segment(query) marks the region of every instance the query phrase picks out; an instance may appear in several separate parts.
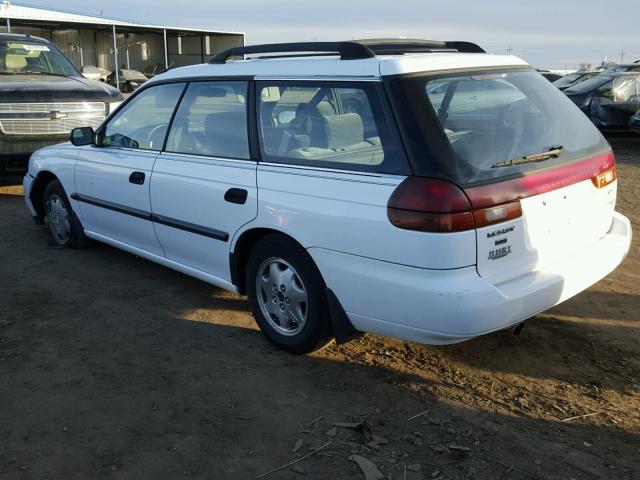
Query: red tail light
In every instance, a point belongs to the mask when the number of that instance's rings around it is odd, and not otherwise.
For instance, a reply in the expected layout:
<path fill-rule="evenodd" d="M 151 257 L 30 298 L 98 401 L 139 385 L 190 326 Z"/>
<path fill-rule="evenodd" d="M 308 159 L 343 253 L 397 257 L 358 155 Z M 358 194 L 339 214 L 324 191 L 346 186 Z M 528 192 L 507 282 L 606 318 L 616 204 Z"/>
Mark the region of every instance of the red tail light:
<path fill-rule="evenodd" d="M 449 232 L 467 230 L 475 228 L 474 218 L 469 200 L 462 190 L 453 184 L 443 180 L 420 177 L 408 177 L 395 190 L 389 200 L 387 207 L 388 217 L 393 225 L 403 229 L 434 232 Z"/>
<path fill-rule="evenodd" d="M 470 230 L 483 226 L 506 221 L 518 217 L 522 214 L 519 201 L 477 209 L 472 209 L 472 203 L 464 191 L 452 183 L 443 180 L 420 177 L 408 177 L 395 190 L 389 200 L 387 208 L 388 217 L 394 226 L 405 229 L 432 232 L 452 232 Z"/>
<path fill-rule="evenodd" d="M 609 152 L 572 164 L 504 181 L 463 190 L 452 183 L 438 179 L 419 177 L 408 177 L 398 186 L 389 199 L 387 208 L 388 217 L 392 224 L 403 229 L 431 232 L 452 232 L 469 230 L 522 217 L 520 199 L 540 194 L 590 179 L 597 188 L 602 188 L 616 179 L 615 161 L 613 153 Z"/>

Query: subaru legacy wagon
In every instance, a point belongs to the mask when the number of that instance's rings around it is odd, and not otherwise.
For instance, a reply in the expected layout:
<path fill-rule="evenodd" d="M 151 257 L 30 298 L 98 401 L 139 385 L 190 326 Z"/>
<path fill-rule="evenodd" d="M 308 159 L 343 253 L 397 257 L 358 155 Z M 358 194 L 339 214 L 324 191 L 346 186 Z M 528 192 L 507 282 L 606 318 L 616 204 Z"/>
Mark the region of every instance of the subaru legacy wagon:
<path fill-rule="evenodd" d="M 614 156 L 607 142 L 581 110 L 530 66 L 516 57 L 489 55 L 474 43 L 408 40 L 370 40 L 263 45 L 233 48 L 217 55 L 207 64 L 169 70 L 146 82 L 98 127 L 73 130 L 70 143 L 40 149 L 31 158 L 24 185 L 26 203 L 35 221 L 47 224 L 53 241 L 61 246 L 82 247 L 92 238 L 248 297 L 258 326 L 273 343 L 296 354 L 314 351 L 334 337 L 341 343 L 365 331 L 426 344 L 450 344 L 511 327 L 581 292 L 614 270 L 626 256 L 632 239 L 629 220 L 615 211 L 617 180 Z"/>

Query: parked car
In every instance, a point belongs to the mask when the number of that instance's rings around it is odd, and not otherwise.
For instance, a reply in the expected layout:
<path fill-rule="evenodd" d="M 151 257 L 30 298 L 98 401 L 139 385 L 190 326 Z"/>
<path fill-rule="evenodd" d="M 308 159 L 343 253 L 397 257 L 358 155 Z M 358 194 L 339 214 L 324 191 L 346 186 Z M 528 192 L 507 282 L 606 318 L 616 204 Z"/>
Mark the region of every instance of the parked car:
<path fill-rule="evenodd" d="M 606 69 L 605 72 L 610 73 L 634 72 L 640 72 L 640 62 L 634 62 L 636 63 L 622 64 L 615 65 Z"/>
<path fill-rule="evenodd" d="M 89 79 L 106 83 L 108 78 L 112 72 L 104 68 L 87 65 L 87 66 L 82 67 L 81 72 L 84 77 Z"/>
<path fill-rule="evenodd" d="M 629 126 L 631 130 L 637 133 L 640 133 L 640 110 L 639 110 L 630 118 L 629 122 Z"/>
<path fill-rule="evenodd" d="M 167 70 L 167 69 L 163 63 L 155 63 L 157 64 L 152 64 L 145 67 L 144 71 L 144 75 L 149 79 Z"/>
<path fill-rule="evenodd" d="M 596 71 L 581 71 L 568 74 L 560 78 L 553 82 L 556 87 L 562 91 L 566 89 L 571 87 L 591 78 L 592 78 L 601 73 L 602 72 Z"/>
<path fill-rule="evenodd" d="M 134 91 L 139 87 L 145 83 L 149 78 L 142 73 L 136 70 L 126 69 L 120 69 L 119 71 L 118 86 L 120 91 L 124 93 L 130 93 Z M 116 76 L 114 71 L 107 77 L 107 82 L 114 87 L 116 86 Z"/>
<path fill-rule="evenodd" d="M 561 74 L 555 73 L 548 70 L 538 69 L 537 71 L 545 78 L 552 83 L 562 78 L 564 76 Z"/>
<path fill-rule="evenodd" d="M 599 75 L 564 90 L 564 92 L 592 121 L 596 125 L 600 127 L 627 127 L 630 118 L 640 107 L 640 73 L 610 73 L 604 72 Z"/>
<path fill-rule="evenodd" d="M 70 130 L 79 126 L 99 126 L 111 109 L 123 100 L 121 94 L 110 87 L 85 79 L 69 60 L 48 40 L 27 35 L 0 34 L 0 184 L 20 183 L 27 170 L 28 157 L 35 150 L 52 144 L 68 141 Z"/>
<path fill-rule="evenodd" d="M 46 148 L 33 155 L 24 181 L 25 201 L 34 220 L 47 223 L 54 244 L 79 248 L 93 238 L 228 290 L 248 295 L 257 324 L 273 343 L 291 352 L 306 353 L 322 346 L 334 336 L 340 343 L 363 331 L 429 344 L 455 343 L 501 329 L 508 329 L 586 289 L 617 267 L 629 250 L 632 229 L 627 218 L 614 211 L 617 185 L 614 156 L 605 138 L 567 98 L 518 57 L 487 55 L 476 45 L 465 42 L 373 40 L 236 47 L 215 56 L 209 64 L 173 69 L 143 84 L 96 132 L 90 127 L 73 130 L 70 144 Z M 235 56 L 270 53 L 295 56 L 228 61 Z"/>

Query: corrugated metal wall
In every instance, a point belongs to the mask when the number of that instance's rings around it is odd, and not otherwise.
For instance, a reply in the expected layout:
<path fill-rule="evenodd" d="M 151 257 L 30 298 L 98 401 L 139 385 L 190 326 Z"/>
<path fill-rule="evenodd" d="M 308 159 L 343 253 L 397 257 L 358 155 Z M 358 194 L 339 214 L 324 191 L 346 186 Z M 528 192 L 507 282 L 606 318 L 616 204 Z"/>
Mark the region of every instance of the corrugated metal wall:
<path fill-rule="evenodd" d="M 84 65 L 92 65 L 113 71 L 115 67 L 113 51 L 113 39 L 111 30 L 83 29 L 57 29 L 53 30 L 22 27 L 12 22 L 12 33 L 26 33 L 51 40 L 77 67 L 81 68 L 81 55 L 79 49 L 82 48 L 82 58 Z M 174 32 L 169 31 L 167 40 L 169 64 L 174 67 L 182 66 L 206 62 L 216 53 L 227 48 L 243 45 L 243 35 L 221 35 L 199 36 L 182 36 L 180 42 Z M 147 67 L 157 64 L 164 66 L 164 41 L 162 32 L 156 33 L 127 33 L 117 31 L 118 61 L 120 68 L 127 68 L 127 51 L 129 55 L 129 65 L 131 69 L 142 71 Z M 6 30 L 6 26 L 0 24 L 0 31 Z"/>

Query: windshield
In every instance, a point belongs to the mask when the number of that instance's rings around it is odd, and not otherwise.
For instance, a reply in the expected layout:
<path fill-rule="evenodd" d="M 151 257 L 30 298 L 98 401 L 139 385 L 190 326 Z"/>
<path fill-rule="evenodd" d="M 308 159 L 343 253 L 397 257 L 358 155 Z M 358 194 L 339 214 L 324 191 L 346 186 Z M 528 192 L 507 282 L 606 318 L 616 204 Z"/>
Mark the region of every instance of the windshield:
<path fill-rule="evenodd" d="M 579 83 L 565 90 L 565 93 L 573 93 L 578 94 L 587 93 L 598 88 L 602 86 L 606 83 L 612 80 L 614 77 L 609 75 L 599 74 L 599 75 Z"/>
<path fill-rule="evenodd" d="M 438 165 L 424 175 L 450 176 L 461 184 L 467 185 L 513 175 L 521 175 L 530 171 L 568 162 L 605 149 L 606 141 L 592 124 L 566 96 L 532 69 L 469 72 L 439 76 L 427 76 L 399 79 L 404 82 L 405 98 L 401 101 L 411 104 L 415 117 L 408 120 L 421 126 L 425 146 L 421 147 L 423 160 L 426 151 L 430 153 L 432 163 Z M 438 139 L 433 130 L 438 129 L 443 135 L 444 145 L 437 145 Z M 421 101 L 417 96 L 422 96 L 422 102 L 428 106 L 419 111 Z"/>
<path fill-rule="evenodd" d="M 10 75 L 27 74 L 45 74 L 67 76 L 79 76 L 78 71 L 68 59 L 58 50 L 50 44 L 25 41 L 7 41 L 0 40 L 0 74 Z"/>

